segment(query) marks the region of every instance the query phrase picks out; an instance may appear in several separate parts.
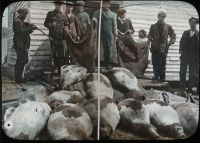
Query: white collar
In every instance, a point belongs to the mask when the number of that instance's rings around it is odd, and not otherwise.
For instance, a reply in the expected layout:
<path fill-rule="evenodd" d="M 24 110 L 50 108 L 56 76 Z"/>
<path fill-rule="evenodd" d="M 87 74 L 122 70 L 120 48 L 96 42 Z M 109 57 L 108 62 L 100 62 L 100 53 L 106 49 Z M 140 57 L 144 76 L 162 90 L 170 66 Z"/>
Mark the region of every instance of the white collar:
<path fill-rule="evenodd" d="M 190 37 L 191 37 L 195 34 L 195 30 L 190 30 Z"/>
<path fill-rule="evenodd" d="M 121 24 L 125 24 L 124 23 L 126 19 L 127 18 L 121 19 L 119 16 L 118 19 L 121 23 Z"/>
<path fill-rule="evenodd" d="M 120 19 L 122 18 L 118 17 L 118 20 L 122 21 L 126 20 L 126 18 Z"/>

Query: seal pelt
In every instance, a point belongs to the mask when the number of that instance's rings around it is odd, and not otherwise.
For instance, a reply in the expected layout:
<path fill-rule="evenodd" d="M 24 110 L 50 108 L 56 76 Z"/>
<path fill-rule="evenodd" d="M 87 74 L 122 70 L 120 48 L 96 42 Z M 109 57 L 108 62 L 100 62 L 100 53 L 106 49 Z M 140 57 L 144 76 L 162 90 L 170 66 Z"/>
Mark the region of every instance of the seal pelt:
<path fill-rule="evenodd" d="M 12 107 L 6 110 L 6 112 L 4 116 L 4 121 L 3 128 L 6 135 L 10 137 L 10 138 L 22 140 L 33 140 L 38 137 L 38 136 L 40 133 L 45 127 L 50 114 L 51 110 L 50 106 L 46 103 L 42 102 L 30 102 L 32 101 L 19 105 L 17 108 Z"/>
<path fill-rule="evenodd" d="M 75 104 L 70 103 L 66 103 L 64 104 L 59 106 L 53 110 L 49 118 L 47 125 L 47 129 L 51 138 L 51 139 L 58 140 L 81 140 L 88 139 L 92 132 L 92 124 L 90 119 L 86 111 L 80 106 Z"/>
<path fill-rule="evenodd" d="M 113 132 L 116 128 L 120 120 L 119 112 L 117 106 L 111 98 L 105 96 L 101 96 L 100 101 L 100 138 L 102 139 L 106 139 L 110 137 Z M 93 127 L 94 128 L 92 136 L 95 137 L 96 137 L 97 130 L 97 126 L 98 108 L 98 98 L 93 98 L 89 100 L 88 100 L 84 107 L 88 113 L 91 119 Z"/>

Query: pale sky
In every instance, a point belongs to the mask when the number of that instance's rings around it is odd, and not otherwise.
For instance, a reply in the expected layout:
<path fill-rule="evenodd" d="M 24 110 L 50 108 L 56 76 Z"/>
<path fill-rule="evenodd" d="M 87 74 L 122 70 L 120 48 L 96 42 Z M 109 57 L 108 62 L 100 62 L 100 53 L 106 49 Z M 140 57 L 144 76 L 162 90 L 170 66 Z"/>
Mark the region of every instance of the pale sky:
<path fill-rule="evenodd" d="M 5 17 L 2 17 L 2 27 L 8 27 L 8 9 L 7 7 L 4 11 L 3 16 Z"/>

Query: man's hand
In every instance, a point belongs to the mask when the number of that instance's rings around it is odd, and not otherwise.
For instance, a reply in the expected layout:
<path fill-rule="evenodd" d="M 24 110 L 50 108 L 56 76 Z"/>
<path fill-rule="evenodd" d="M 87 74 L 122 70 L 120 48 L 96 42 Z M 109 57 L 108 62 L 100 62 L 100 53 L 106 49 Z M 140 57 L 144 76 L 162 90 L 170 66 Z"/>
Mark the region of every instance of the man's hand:
<path fill-rule="evenodd" d="M 68 33 L 70 32 L 70 31 L 66 25 L 64 28 L 64 31 Z"/>
<path fill-rule="evenodd" d="M 118 36 L 116 34 L 114 37 L 115 42 L 116 41 L 118 40 Z"/>
<path fill-rule="evenodd" d="M 54 27 L 52 28 L 56 27 L 56 21 L 51 22 L 53 23 L 49 23 L 49 27 Z"/>
<path fill-rule="evenodd" d="M 125 33 L 131 34 L 132 32 L 133 31 L 129 30 Z"/>
<path fill-rule="evenodd" d="M 170 45 L 175 44 L 171 41 L 169 41 L 168 46 L 172 46 Z"/>
<path fill-rule="evenodd" d="M 31 28 L 32 31 L 37 29 L 38 28 L 34 25 L 32 25 Z"/>
<path fill-rule="evenodd" d="M 80 41 L 80 36 L 77 36 L 76 40 L 77 38 L 77 41 Z"/>
<path fill-rule="evenodd" d="M 92 21 L 94 21 L 96 24 L 98 22 L 96 18 L 94 17 L 93 16 Z"/>
<path fill-rule="evenodd" d="M 56 21 L 53 21 L 52 24 L 53 27 L 56 27 Z"/>
<path fill-rule="evenodd" d="M 150 41 L 147 41 L 147 47 L 150 47 Z"/>

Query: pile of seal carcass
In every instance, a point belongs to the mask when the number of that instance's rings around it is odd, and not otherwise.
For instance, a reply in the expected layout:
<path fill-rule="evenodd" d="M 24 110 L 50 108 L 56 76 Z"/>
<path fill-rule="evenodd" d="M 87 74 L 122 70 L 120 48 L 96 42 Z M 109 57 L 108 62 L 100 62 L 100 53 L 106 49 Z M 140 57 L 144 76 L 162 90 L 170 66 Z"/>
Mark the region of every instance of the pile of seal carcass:
<path fill-rule="evenodd" d="M 83 67 L 75 65 L 70 65 L 62 68 L 60 83 L 63 89 L 52 93 L 48 93 L 44 86 L 39 86 L 33 87 L 21 93 L 21 97 L 18 101 L 18 106 L 9 108 L 5 111 L 3 127 L 5 134 L 11 138 L 18 139 L 33 140 L 37 139 L 66 140 L 73 140 L 96 139 L 97 136 L 98 92 L 100 96 L 100 139 L 108 139 L 116 129 L 121 126 L 133 133 L 151 139 L 160 139 L 163 137 L 168 137 L 175 139 L 185 138 L 195 133 L 198 123 L 199 109 L 198 105 L 190 102 L 186 102 L 186 98 L 181 97 L 168 92 L 156 90 L 146 90 L 138 86 L 138 82 L 137 79 L 132 72 L 124 68 L 114 68 L 110 70 L 106 70 L 100 74 L 100 85 L 98 82 L 98 73 L 87 73 L 87 69 Z"/>

